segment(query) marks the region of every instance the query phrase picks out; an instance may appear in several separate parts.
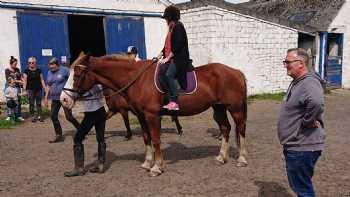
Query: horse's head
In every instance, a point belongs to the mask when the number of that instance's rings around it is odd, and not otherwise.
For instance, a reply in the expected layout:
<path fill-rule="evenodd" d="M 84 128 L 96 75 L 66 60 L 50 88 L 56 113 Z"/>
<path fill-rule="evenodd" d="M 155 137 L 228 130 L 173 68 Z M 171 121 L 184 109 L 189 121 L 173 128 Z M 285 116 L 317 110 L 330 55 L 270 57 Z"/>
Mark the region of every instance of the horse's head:
<path fill-rule="evenodd" d="M 74 74 L 70 76 L 62 93 L 61 92 L 61 97 L 60 99 L 62 104 L 66 107 L 71 108 L 73 107 L 76 100 L 92 87 L 95 81 L 95 78 L 91 71 L 90 73 L 89 70 L 90 70 L 89 63 L 90 55 L 86 54 L 83 52 L 81 52 L 78 58 L 71 64 L 70 68 L 73 69 Z"/>
<path fill-rule="evenodd" d="M 90 73 L 90 69 L 92 69 L 87 65 L 79 64 L 74 67 L 73 84 L 73 90 L 74 90 L 81 96 L 90 89 L 92 88 L 92 87 L 95 83 L 95 77 L 91 71 Z"/>
<path fill-rule="evenodd" d="M 76 92 L 80 96 L 81 96 L 87 91 L 92 88 L 93 84 L 94 86 L 95 78 L 91 71 L 90 62 L 90 55 L 83 52 L 81 52 L 79 56 L 71 65 L 71 69 L 73 69 L 73 82 L 72 91 Z"/>

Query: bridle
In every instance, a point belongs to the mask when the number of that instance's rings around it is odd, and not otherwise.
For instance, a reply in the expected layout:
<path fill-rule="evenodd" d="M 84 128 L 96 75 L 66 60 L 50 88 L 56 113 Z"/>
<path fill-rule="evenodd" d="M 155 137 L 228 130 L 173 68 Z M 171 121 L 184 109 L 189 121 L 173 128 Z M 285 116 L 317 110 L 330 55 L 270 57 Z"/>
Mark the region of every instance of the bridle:
<path fill-rule="evenodd" d="M 76 100 L 95 100 L 100 98 L 88 99 L 86 98 L 92 96 L 92 94 L 91 93 L 84 96 L 84 93 L 83 93 L 79 91 L 81 88 L 82 84 L 85 79 L 87 74 L 90 69 L 90 66 L 77 65 L 75 65 L 83 68 L 79 77 L 76 78 L 78 78 L 77 83 L 78 84 L 76 89 L 72 88 L 63 88 L 63 92 L 65 92 L 71 99 L 75 101 Z M 71 92 L 76 94 L 77 96 L 72 95 L 67 92 Z M 101 93 L 103 91 L 102 89 Z M 75 77 L 77 76 L 72 76 Z M 73 80 L 74 82 L 74 79 Z"/>

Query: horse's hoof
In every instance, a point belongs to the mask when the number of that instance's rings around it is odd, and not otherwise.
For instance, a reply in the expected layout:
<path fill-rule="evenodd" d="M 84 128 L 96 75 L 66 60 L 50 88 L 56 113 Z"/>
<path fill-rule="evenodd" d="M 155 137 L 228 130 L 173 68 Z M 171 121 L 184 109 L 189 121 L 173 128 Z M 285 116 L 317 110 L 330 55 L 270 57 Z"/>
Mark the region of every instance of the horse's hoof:
<path fill-rule="evenodd" d="M 150 177 L 154 177 L 158 176 L 162 174 L 162 170 L 158 169 L 153 169 L 153 167 L 150 171 L 150 175 L 149 173 Z"/>
<path fill-rule="evenodd" d="M 239 167 L 245 167 L 249 164 L 248 163 L 244 157 L 240 157 L 237 159 L 237 163 L 236 166 Z"/>
<path fill-rule="evenodd" d="M 227 161 L 227 159 L 224 159 L 222 155 L 221 154 L 219 155 L 215 158 L 216 163 L 221 164 L 221 165 L 226 163 Z"/>
<path fill-rule="evenodd" d="M 149 177 L 150 176 L 151 177 L 155 177 L 160 175 L 163 173 L 161 172 L 150 171 Z"/>
<path fill-rule="evenodd" d="M 146 160 L 141 166 L 141 168 L 146 169 L 144 170 L 150 171 L 151 170 L 151 166 L 150 162 L 146 162 Z"/>
<path fill-rule="evenodd" d="M 150 176 L 153 177 L 161 175 L 163 172 L 163 171 L 158 165 L 154 165 L 151 169 L 150 172 Z"/>

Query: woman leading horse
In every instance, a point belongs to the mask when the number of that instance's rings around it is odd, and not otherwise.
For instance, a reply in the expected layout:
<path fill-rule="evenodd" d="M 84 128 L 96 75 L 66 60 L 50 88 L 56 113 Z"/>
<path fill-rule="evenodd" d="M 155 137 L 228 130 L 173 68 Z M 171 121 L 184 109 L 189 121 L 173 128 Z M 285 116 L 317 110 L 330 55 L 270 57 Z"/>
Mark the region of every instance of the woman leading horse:
<path fill-rule="evenodd" d="M 121 57 L 110 56 L 96 57 L 91 57 L 82 53 L 72 65 L 74 68 L 74 79 L 73 88 L 77 93 L 82 94 L 91 88 L 94 84 L 99 83 L 115 91 L 123 90 L 125 97 L 136 112 L 143 131 L 143 136 L 146 147 L 146 152 L 145 161 L 141 166 L 150 171 L 150 176 L 156 176 L 162 174 L 164 167 L 164 163 L 162 153 L 160 147 L 160 113 L 163 103 L 163 95 L 157 90 L 154 84 L 154 76 L 156 68 L 156 62 L 150 60 L 137 62 Z M 239 151 L 237 162 L 237 166 L 247 166 L 246 155 L 245 136 L 247 113 L 247 90 L 245 77 L 240 71 L 218 63 L 213 63 L 198 67 L 195 70 L 198 81 L 197 91 L 190 95 L 182 95 L 178 97 L 178 103 L 181 109 L 176 113 L 181 116 L 191 116 L 202 112 L 212 107 L 214 111 L 214 119 L 217 123 L 223 136 L 220 152 L 216 159 L 218 162 L 223 163 L 227 162 L 229 155 L 229 137 L 231 126 L 227 116 L 227 110 L 231 114 L 236 126 L 236 141 Z M 63 92 L 61 96 L 61 100 L 65 106 L 72 108 L 74 105 L 74 99 Z"/>

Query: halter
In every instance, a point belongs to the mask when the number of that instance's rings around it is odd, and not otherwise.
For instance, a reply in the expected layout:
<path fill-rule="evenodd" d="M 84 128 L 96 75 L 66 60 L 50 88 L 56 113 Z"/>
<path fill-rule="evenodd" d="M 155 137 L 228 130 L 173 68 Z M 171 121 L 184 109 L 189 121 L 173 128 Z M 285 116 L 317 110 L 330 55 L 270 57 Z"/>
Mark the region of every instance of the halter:
<path fill-rule="evenodd" d="M 102 97 L 90 99 L 85 99 L 93 95 L 89 91 L 89 94 L 85 95 L 85 96 L 77 90 L 75 89 L 67 88 L 63 88 L 63 92 L 64 92 L 73 100 L 85 100 L 83 101 L 92 100 L 97 100 L 104 97 Z M 84 67 L 86 69 L 82 70 L 82 74 L 79 76 L 78 81 L 78 87 L 77 87 L 79 90 L 82 85 L 82 82 L 85 80 L 87 72 L 91 69 L 90 68 L 89 66 L 84 66 Z M 77 98 L 70 94 L 68 94 L 68 92 L 72 92 L 78 94 Z M 99 93 L 103 91 L 104 90 L 101 90 L 97 92 L 95 93 Z M 78 64 L 77 66 L 79 66 Z"/>

